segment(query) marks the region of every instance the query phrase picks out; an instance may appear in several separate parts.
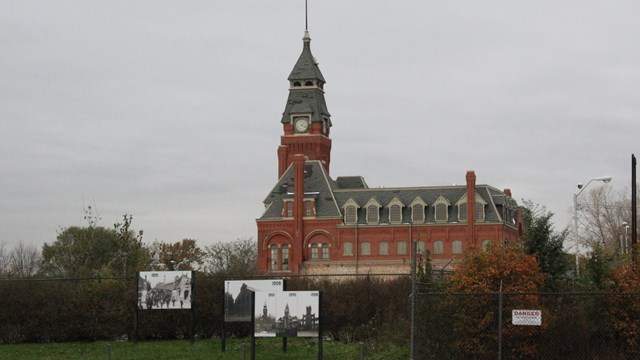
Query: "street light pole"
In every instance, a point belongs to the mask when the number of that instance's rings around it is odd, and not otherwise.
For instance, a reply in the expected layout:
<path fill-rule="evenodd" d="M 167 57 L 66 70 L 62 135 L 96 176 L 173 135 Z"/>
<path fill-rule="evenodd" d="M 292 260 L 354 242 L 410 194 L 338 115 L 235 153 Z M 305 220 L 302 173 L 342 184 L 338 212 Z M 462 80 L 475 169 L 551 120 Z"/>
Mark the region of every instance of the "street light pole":
<path fill-rule="evenodd" d="M 627 254 L 629 248 L 627 239 L 629 226 L 627 222 L 623 222 L 622 225 L 624 228 L 623 240 L 623 244 L 621 244 L 621 252 L 625 254 Z"/>
<path fill-rule="evenodd" d="M 579 277 L 579 247 L 578 224 L 578 218 L 577 214 L 578 208 L 578 197 L 587 187 L 591 182 L 596 181 L 601 181 L 605 183 L 605 184 L 611 181 L 612 177 L 608 176 L 593 178 L 588 181 L 586 185 L 583 186 L 582 183 L 578 183 L 577 187 L 577 191 L 573 195 L 574 208 L 574 212 L 573 216 L 574 224 L 575 248 L 575 267 L 576 277 Z"/>

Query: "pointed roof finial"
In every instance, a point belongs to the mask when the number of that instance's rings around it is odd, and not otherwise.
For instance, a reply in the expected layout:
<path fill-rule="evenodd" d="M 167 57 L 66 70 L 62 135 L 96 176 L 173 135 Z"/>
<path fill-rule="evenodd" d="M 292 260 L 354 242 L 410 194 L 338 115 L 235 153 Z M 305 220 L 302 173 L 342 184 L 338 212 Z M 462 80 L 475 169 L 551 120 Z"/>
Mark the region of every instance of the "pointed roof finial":
<path fill-rule="evenodd" d="M 307 3 L 308 5 L 308 0 L 305 0 L 305 32 L 303 37 L 303 41 L 306 43 L 308 43 L 310 42 L 310 38 L 308 30 L 308 8 Z"/>

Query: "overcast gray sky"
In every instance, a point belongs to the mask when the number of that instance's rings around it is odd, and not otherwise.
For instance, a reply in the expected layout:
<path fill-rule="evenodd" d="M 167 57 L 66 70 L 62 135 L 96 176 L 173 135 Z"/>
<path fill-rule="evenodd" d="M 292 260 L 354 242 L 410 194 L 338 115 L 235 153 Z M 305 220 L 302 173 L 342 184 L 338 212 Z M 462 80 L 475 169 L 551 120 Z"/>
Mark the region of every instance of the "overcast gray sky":
<path fill-rule="evenodd" d="M 102 219 L 100 224 L 109 227 L 125 213 L 134 215 L 133 228 L 145 230 L 145 241 L 177 242 L 184 238 L 196 238 L 201 246 L 256 235 L 255 219 L 261 215 L 263 200 L 277 179 L 277 148 L 282 129 L 279 121 L 288 95 L 287 77 L 302 49 L 304 0 L 162 1 L 0 1 L 0 241 L 40 245 L 55 240 L 58 228 L 83 224 L 83 207 L 94 206 Z M 313 52 L 326 79 L 326 96 L 333 123 L 332 176 L 363 175 L 371 187 L 463 184 L 466 170 L 476 170 L 478 183 L 511 189 L 515 199 L 531 199 L 554 212 L 558 228 L 567 225 L 576 183 L 611 174 L 614 190 L 630 189 L 630 153 L 640 153 L 640 23 L 639 1 L 432 1 L 310 0 L 309 27 Z"/>

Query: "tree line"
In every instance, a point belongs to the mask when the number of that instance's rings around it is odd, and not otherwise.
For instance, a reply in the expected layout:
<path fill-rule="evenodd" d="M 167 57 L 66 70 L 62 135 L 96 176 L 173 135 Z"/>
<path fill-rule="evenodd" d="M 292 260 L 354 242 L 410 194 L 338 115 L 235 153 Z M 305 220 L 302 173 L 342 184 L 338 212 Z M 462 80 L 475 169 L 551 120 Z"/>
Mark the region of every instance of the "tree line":
<path fill-rule="evenodd" d="M 41 249 L 21 242 L 9 250 L 5 242 L 0 243 L 0 278 L 39 278 L 134 277 L 137 271 L 159 270 L 198 270 L 206 273 L 255 274 L 257 250 L 256 245 L 251 238 L 239 238 L 234 241 L 218 242 L 201 248 L 196 240 L 187 238 L 177 242 L 165 242 L 155 241 L 149 244 L 143 242 L 143 231 L 133 231 L 132 226 L 133 216 L 128 214 L 122 215 L 122 221 L 116 223 L 110 228 L 98 225 L 99 219 L 90 206 L 85 211 L 86 226 L 74 226 L 61 228 L 53 242 L 44 244 Z"/>

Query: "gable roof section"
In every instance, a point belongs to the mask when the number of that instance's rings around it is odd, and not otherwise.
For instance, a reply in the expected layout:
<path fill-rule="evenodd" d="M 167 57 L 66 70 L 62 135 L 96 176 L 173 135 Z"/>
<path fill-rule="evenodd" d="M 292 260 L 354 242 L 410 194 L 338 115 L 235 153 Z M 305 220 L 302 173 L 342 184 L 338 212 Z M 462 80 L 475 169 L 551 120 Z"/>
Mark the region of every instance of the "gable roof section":
<path fill-rule="evenodd" d="M 316 218 L 341 218 L 341 213 L 334 198 L 331 185 L 332 181 L 328 176 L 320 161 L 305 161 L 305 185 L 304 187 L 305 197 L 314 197 L 316 204 Z M 283 204 L 283 200 L 288 199 L 293 199 L 294 179 L 293 165 L 291 165 L 279 180 L 271 191 L 263 201 L 266 207 L 265 211 L 259 219 L 263 220 L 268 219 L 280 219 L 282 216 Z"/>

